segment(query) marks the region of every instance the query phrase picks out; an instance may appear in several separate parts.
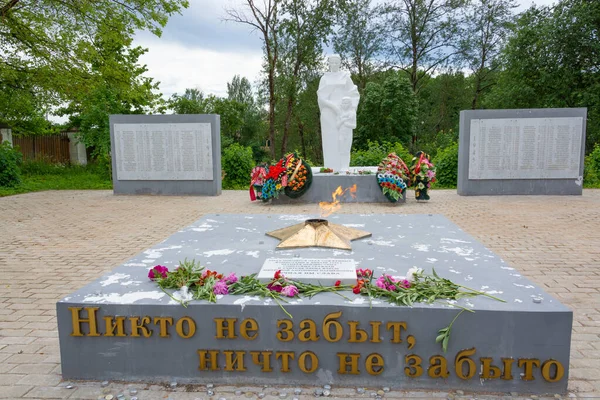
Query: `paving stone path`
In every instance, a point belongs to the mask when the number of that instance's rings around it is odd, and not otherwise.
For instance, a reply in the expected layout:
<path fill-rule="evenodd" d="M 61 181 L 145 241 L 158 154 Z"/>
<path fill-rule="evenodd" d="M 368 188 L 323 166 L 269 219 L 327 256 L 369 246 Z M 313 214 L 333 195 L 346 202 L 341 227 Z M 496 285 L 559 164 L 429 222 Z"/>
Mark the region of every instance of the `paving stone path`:
<path fill-rule="evenodd" d="M 190 197 L 114 196 L 111 191 L 50 191 L 0 198 L 0 398 L 17 399 L 96 399 L 101 398 L 146 399 L 204 399 L 209 398 L 206 386 L 166 386 L 110 382 L 105 388 L 100 382 L 62 382 L 55 311 L 56 301 L 208 213 L 317 213 L 316 205 L 272 205 L 249 202 L 246 191 L 226 191 L 218 198 Z M 446 216 L 574 311 L 569 391 L 563 398 L 600 398 L 600 190 L 584 190 L 583 196 L 539 196 L 461 197 L 454 191 L 435 190 L 429 203 L 417 203 L 410 192 L 407 204 L 399 206 L 384 204 L 344 204 L 341 213 L 438 213 Z M 213 399 L 256 398 L 260 392 L 268 399 L 313 399 L 315 388 L 304 387 L 298 396 L 290 387 L 249 387 L 215 386 Z M 512 394 L 473 395 L 469 393 L 391 391 L 383 393 L 383 398 L 500 398 L 523 399 L 537 397 Z M 329 398 L 357 399 L 368 398 L 382 388 L 373 387 L 360 394 L 355 388 L 334 388 Z M 556 398 L 553 394 L 538 398 Z"/>

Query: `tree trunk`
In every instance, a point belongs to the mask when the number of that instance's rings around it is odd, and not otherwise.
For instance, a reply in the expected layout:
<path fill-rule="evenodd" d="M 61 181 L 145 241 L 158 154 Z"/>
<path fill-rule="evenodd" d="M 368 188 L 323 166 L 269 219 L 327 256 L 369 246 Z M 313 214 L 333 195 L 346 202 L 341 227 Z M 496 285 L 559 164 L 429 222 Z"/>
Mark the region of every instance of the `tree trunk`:
<path fill-rule="evenodd" d="M 299 119 L 298 122 L 298 131 L 301 143 L 302 155 L 305 159 L 308 158 L 306 151 L 305 141 L 304 136 L 304 125 Z"/>
<path fill-rule="evenodd" d="M 289 134 L 290 127 L 292 114 L 293 110 L 293 104 L 294 100 L 292 95 L 289 95 L 287 105 L 286 115 L 284 124 L 284 128 L 281 147 L 281 151 L 282 155 L 286 153 L 287 149 L 287 141 Z"/>
<path fill-rule="evenodd" d="M 274 72 L 270 65 L 269 68 L 268 78 L 269 90 L 269 111 L 268 116 L 269 124 L 270 154 L 272 159 L 275 159 L 275 104 L 274 81 Z"/>

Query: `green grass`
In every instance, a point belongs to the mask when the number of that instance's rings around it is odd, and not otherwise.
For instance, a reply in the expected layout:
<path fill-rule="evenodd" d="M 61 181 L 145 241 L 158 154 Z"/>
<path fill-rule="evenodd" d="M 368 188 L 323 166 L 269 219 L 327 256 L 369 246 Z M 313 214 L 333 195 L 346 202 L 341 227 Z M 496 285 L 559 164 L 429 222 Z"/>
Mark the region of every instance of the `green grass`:
<path fill-rule="evenodd" d="M 0 187 L 0 197 L 31 192 L 50 190 L 108 190 L 112 189 L 112 181 L 95 166 L 45 166 L 38 164 L 27 164 L 23 166 L 22 184 L 12 188 Z"/>

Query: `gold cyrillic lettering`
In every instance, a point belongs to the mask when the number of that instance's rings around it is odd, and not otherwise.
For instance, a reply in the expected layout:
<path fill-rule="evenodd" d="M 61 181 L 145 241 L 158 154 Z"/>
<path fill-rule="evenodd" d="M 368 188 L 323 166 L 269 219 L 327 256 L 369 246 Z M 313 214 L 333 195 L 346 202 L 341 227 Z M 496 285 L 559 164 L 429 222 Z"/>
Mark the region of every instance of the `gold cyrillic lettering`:
<path fill-rule="evenodd" d="M 324 337 L 326 341 L 333 342 L 337 342 L 342 338 L 343 334 L 343 327 L 336 319 L 341 317 L 342 313 L 341 311 L 339 312 L 331 313 L 326 315 L 324 319 L 322 328 Z M 330 330 L 333 326 L 335 333 L 332 338 Z"/>
<path fill-rule="evenodd" d="M 109 316 L 104 316 L 103 318 L 105 322 L 105 332 L 104 336 L 111 337 L 115 336 L 118 337 L 126 337 L 124 329 L 125 316 L 115 316 L 117 317 Z M 112 321 L 114 317 L 114 322 Z M 116 334 L 114 333 L 116 329 Z"/>
<path fill-rule="evenodd" d="M 249 340 L 253 340 L 257 338 L 258 334 L 258 323 L 253 318 L 249 318 L 242 321 L 240 329 L 240 334 L 244 339 Z"/>
<path fill-rule="evenodd" d="M 481 357 L 480 359 L 482 366 L 482 371 L 479 378 L 486 379 L 495 379 L 500 377 L 502 373 L 499 367 L 493 366 L 492 363 L 493 359 L 488 357 Z"/>
<path fill-rule="evenodd" d="M 295 358 L 295 353 L 293 352 L 276 352 L 276 359 L 282 358 L 281 359 L 281 372 L 290 372 L 289 363 L 290 360 L 294 360 Z"/>
<path fill-rule="evenodd" d="M 562 379 L 564 375 L 564 368 L 559 361 L 550 359 L 546 361 L 542 364 L 542 375 L 545 380 L 549 382 L 556 382 Z M 555 366 L 555 372 L 552 377 L 551 370 L 552 366 Z"/>
<path fill-rule="evenodd" d="M 376 353 L 373 353 L 366 357 L 365 366 L 368 374 L 373 375 L 378 375 L 382 373 L 384 369 L 384 361 L 382 356 Z"/>
<path fill-rule="evenodd" d="M 198 350 L 199 360 L 200 360 L 199 365 L 199 370 L 210 370 L 214 371 L 219 370 L 218 362 L 218 358 L 219 350 Z M 206 357 L 210 354 L 210 358 Z"/>
<path fill-rule="evenodd" d="M 339 360 L 339 365 L 338 374 L 350 374 L 357 375 L 359 374 L 358 363 L 360 357 L 360 353 L 337 353 Z M 348 371 L 348 366 L 350 368 Z"/>
<path fill-rule="evenodd" d="M 131 325 L 131 337 L 140 337 L 140 330 L 143 336 L 147 338 L 152 335 L 153 331 L 149 329 L 146 325 L 151 323 L 151 319 L 148 315 L 140 319 L 140 317 L 129 317 Z"/>
<path fill-rule="evenodd" d="M 442 356 L 432 356 L 429 360 L 428 375 L 432 378 L 447 378 L 449 375 L 449 371 L 447 367 L 447 360 Z"/>
<path fill-rule="evenodd" d="M 380 327 L 382 323 L 381 321 L 371 321 L 369 322 L 370 324 L 372 329 L 370 341 L 372 343 L 379 343 L 381 342 L 380 333 Z"/>
<path fill-rule="evenodd" d="M 229 339 L 234 339 L 238 336 L 235 335 L 235 324 L 238 318 L 216 318 L 214 319 L 216 326 L 216 339 L 222 339 L 226 338 Z M 225 330 L 228 333 L 225 337 Z"/>
<path fill-rule="evenodd" d="M 310 341 L 318 341 L 319 337 L 317 331 L 317 327 L 315 322 L 309 319 L 306 319 L 301 321 L 299 325 L 300 329 L 298 335 L 298 339 L 303 342 Z"/>
<path fill-rule="evenodd" d="M 318 357 L 311 351 L 306 351 L 301 353 L 298 359 L 298 364 L 300 369 L 305 373 L 311 373 L 317 370 L 319 364 Z M 310 369 L 307 365 L 307 358 L 311 359 L 310 360 Z"/>
<path fill-rule="evenodd" d="M 244 360 L 245 351 L 223 351 L 225 358 L 225 366 L 224 371 L 235 371 L 242 372 L 246 371 Z M 235 353 L 235 358 L 233 357 Z"/>
<path fill-rule="evenodd" d="M 386 327 L 387 331 L 388 330 L 392 329 L 393 336 L 391 342 L 394 343 L 402 343 L 401 335 L 401 331 L 402 329 L 406 330 L 407 326 L 406 322 L 398 322 L 390 321 L 392 322 L 387 322 Z"/>
<path fill-rule="evenodd" d="M 464 350 L 458 353 L 455 359 L 455 371 L 458 377 L 464 380 L 470 379 L 475 375 L 476 371 L 476 365 L 474 361 L 469 357 L 476 353 L 476 349 L 474 348 L 470 349 Z M 464 366 L 466 362 L 467 372 L 468 373 L 464 374 Z"/>
<path fill-rule="evenodd" d="M 261 366 L 261 372 L 272 372 L 273 370 L 271 367 L 271 359 L 272 351 L 251 351 L 250 354 L 251 354 L 253 363 Z"/>
<path fill-rule="evenodd" d="M 87 312 L 87 318 L 81 318 L 80 315 L 81 307 L 70 307 L 68 308 L 71 312 L 72 322 L 72 330 L 71 336 L 84 336 L 81 330 L 81 324 L 87 323 L 89 327 L 89 333 L 86 335 L 95 337 L 100 336 L 97 329 L 96 313 L 99 309 L 99 307 L 84 307 Z"/>
<path fill-rule="evenodd" d="M 504 380 L 511 380 L 513 379 L 512 372 L 512 365 L 515 359 L 511 358 L 501 358 L 501 359 L 503 363 L 503 373 L 501 379 Z"/>
<path fill-rule="evenodd" d="M 294 336 L 293 327 L 293 323 L 289 320 L 285 319 L 287 320 L 278 320 L 277 323 L 277 328 L 282 328 L 277 333 L 277 337 L 279 341 L 285 342 L 293 340 Z M 285 332 L 285 336 L 283 335 Z M 282 327 L 284 324 L 283 329 Z"/>
<path fill-rule="evenodd" d="M 184 316 L 177 321 L 176 326 L 176 331 L 179 336 L 185 339 L 191 338 L 195 333 L 196 329 L 196 325 L 194 320 L 190 317 Z M 184 329 L 184 322 L 187 323 L 187 329 Z M 186 335 L 185 330 L 188 330 Z"/>
<path fill-rule="evenodd" d="M 523 371 L 524 373 L 521 377 L 522 380 L 528 381 L 535 380 L 535 378 L 533 375 L 533 367 L 539 367 L 540 363 L 539 359 L 518 359 L 518 364 L 517 362 L 518 367 L 523 367 Z"/>
<path fill-rule="evenodd" d="M 166 338 L 170 336 L 168 332 L 168 325 L 172 325 L 173 323 L 173 318 L 171 317 L 155 317 L 154 320 L 154 325 L 159 324 L 159 336 L 163 338 Z"/>
<path fill-rule="evenodd" d="M 417 355 L 414 354 L 405 356 L 405 362 L 406 366 L 404 369 L 405 375 L 413 378 L 420 377 L 423 373 L 423 368 L 421 367 L 422 359 Z"/>
<path fill-rule="evenodd" d="M 349 338 L 348 342 L 353 343 L 357 343 L 366 342 L 368 338 L 368 336 L 367 332 L 362 329 L 358 329 L 359 322 L 355 321 L 349 321 L 348 324 L 350 328 Z"/>

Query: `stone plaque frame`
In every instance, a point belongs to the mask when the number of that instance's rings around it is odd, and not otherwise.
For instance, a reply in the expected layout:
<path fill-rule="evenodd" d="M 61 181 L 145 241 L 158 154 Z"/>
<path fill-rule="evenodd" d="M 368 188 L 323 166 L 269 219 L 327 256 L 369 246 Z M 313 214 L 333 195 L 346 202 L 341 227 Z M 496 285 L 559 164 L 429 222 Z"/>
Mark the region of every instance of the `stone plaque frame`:
<path fill-rule="evenodd" d="M 565 108 L 563 109 L 529 109 L 507 110 L 475 110 L 461 111 L 460 116 L 459 150 L 458 165 L 458 180 L 457 191 L 459 195 L 582 195 L 582 180 L 584 164 L 586 129 L 587 108 Z M 502 119 L 528 119 L 530 118 L 582 118 L 582 128 L 580 146 L 579 174 L 577 178 L 495 179 L 470 179 L 469 173 L 471 158 L 470 150 L 471 146 L 471 128 L 473 120 Z"/>
<path fill-rule="evenodd" d="M 114 194 L 140 194 L 163 195 L 220 195 L 222 190 L 221 165 L 220 122 L 220 116 L 215 114 L 191 114 L 189 115 L 110 115 L 110 124 L 113 186 Z M 115 130 L 115 124 L 163 124 L 167 125 L 176 124 L 199 124 L 210 124 L 212 163 L 212 174 L 211 179 L 207 179 L 149 180 L 134 180 L 120 179 L 117 173 Z"/>

